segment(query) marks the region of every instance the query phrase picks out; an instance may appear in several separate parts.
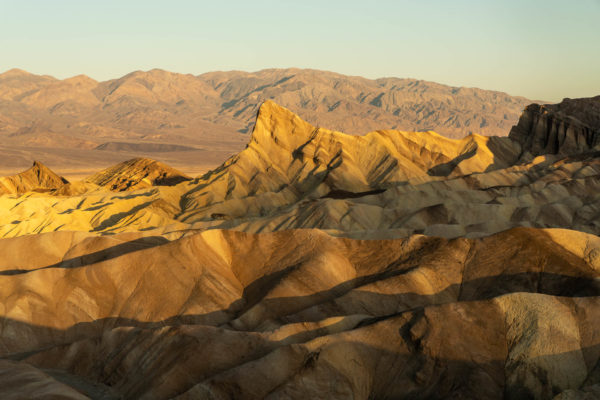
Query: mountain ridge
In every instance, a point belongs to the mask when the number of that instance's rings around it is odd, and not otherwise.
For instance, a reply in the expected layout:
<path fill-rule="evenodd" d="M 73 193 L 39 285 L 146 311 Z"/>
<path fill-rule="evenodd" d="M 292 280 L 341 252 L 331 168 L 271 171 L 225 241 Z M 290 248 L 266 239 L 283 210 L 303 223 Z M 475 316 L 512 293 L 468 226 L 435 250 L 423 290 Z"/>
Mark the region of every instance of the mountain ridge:
<path fill-rule="evenodd" d="M 0 156 L 0 168 L 24 168 L 33 158 L 48 162 L 48 149 L 64 158 L 64 165 L 81 164 L 78 154 L 94 162 L 94 166 L 103 167 L 137 156 L 152 157 L 149 152 L 133 153 L 122 149 L 99 154 L 93 149 L 108 142 L 175 144 L 205 149 L 205 153 L 160 155 L 159 161 L 171 163 L 181 155 L 181 165 L 185 162 L 197 170 L 200 164 L 207 169 L 215 167 L 244 147 L 252 130 L 258 108 L 265 100 L 272 100 L 292 110 L 313 125 L 353 134 L 361 134 L 378 129 L 391 129 L 411 131 L 434 131 L 450 137 L 460 138 L 472 133 L 506 136 L 529 100 L 489 90 L 457 88 L 432 82 L 395 78 L 370 79 L 343 75 L 325 71 L 297 69 L 271 69 L 254 72 L 216 72 L 197 75 L 174 73 L 157 69 L 149 71 L 135 71 L 116 79 L 100 82 L 81 75 L 62 80 L 46 76 L 13 72 L 0 75 L 0 136 L 3 140 Z M 46 127 L 43 132 L 32 132 L 28 137 L 10 135 L 30 128 L 35 124 Z M 29 159 L 8 157 L 8 153 L 16 150 L 30 153 Z"/>
<path fill-rule="evenodd" d="M 419 234 L 447 237 L 481 237 L 515 227 L 566 228 L 595 234 L 600 232 L 596 217 L 600 210 L 600 197 L 595 195 L 599 185 L 595 179 L 600 173 L 600 162 L 593 150 L 574 155 L 549 152 L 543 155 L 523 157 L 528 150 L 514 138 L 471 135 L 462 139 L 449 139 L 432 132 L 375 131 L 364 136 L 350 135 L 313 126 L 289 110 L 267 100 L 261 107 L 247 147 L 227 160 L 219 167 L 191 180 L 167 166 L 149 172 L 143 167 L 127 167 L 137 163 L 136 159 L 111 167 L 101 175 L 113 183 L 97 191 L 94 186 L 72 184 L 63 191 L 51 192 L 49 197 L 35 197 L 43 212 L 31 212 L 27 203 L 15 198 L 0 198 L 0 204 L 16 213 L 30 213 L 26 220 L 11 218 L 11 212 L 0 217 L 0 236 L 15 236 L 61 229 L 113 233 L 146 229 L 158 232 L 210 229 L 231 229 L 257 233 L 302 228 L 318 228 L 336 236 L 364 238 L 391 238 Z M 160 171 L 171 171 L 175 179 L 164 183 L 144 181 L 144 177 L 162 176 Z M 139 193 L 134 196 L 124 196 L 114 192 L 127 191 L 139 186 Z M 57 202 L 55 197 L 70 193 L 74 196 Z M 535 136 L 540 133 L 534 129 L 523 134 Z M 160 165 L 150 159 L 145 164 Z M 595 100 L 583 99 L 581 104 Z"/>

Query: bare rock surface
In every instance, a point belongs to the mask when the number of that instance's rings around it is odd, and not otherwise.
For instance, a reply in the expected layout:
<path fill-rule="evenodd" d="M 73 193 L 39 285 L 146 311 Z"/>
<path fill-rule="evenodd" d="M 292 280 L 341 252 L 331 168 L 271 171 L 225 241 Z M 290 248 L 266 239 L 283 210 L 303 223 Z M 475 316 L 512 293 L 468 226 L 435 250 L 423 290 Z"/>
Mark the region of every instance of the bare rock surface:
<path fill-rule="evenodd" d="M 521 159 L 522 147 L 516 140 L 472 135 L 459 140 L 448 139 L 433 132 L 376 131 L 363 136 L 355 136 L 312 126 L 287 109 L 269 101 L 261 107 L 248 146 L 216 169 L 191 180 L 181 172 L 151 159 L 133 159 L 48 194 L 30 193 L 23 196 L 0 196 L 0 236 L 5 237 L 59 230 L 72 230 L 111 233 L 142 230 L 183 235 L 190 230 L 213 229 L 232 229 L 256 233 L 303 228 L 319 228 L 337 236 L 378 239 L 410 236 L 415 233 L 447 237 L 480 237 L 515 227 L 566 228 L 596 234 L 600 232 L 597 216 L 600 212 L 599 182 L 600 162 L 592 150 L 573 155 L 547 154 L 528 160 Z M 115 194 L 124 189 L 128 194 Z"/>
<path fill-rule="evenodd" d="M 86 180 L 99 186 L 106 187 L 113 191 L 120 191 L 133 190 L 155 186 L 166 186 L 175 185 L 192 179 L 179 171 L 155 160 L 141 158 L 137 158 L 124 162 L 100 172 Z"/>
<path fill-rule="evenodd" d="M 527 107 L 518 123 L 511 131 L 509 136 L 521 144 L 525 156 L 533 157 L 544 154 L 573 155 L 591 151 L 597 148 L 600 143 L 600 96 L 591 98 L 575 99 L 564 99 L 560 104 L 546 105 L 531 104 Z"/>

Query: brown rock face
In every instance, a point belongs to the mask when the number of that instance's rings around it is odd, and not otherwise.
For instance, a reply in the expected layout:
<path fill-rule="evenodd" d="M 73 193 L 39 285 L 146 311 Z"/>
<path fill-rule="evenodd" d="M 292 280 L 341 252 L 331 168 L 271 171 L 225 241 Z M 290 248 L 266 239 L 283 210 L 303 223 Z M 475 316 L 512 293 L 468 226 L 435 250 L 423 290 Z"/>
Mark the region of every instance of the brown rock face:
<path fill-rule="evenodd" d="M 511 131 L 509 137 L 521 144 L 525 156 L 535 156 L 547 154 L 572 155 L 586 152 L 595 148 L 600 142 L 600 96 L 591 98 L 579 99 L 565 99 L 562 103 L 551 105 L 542 105 L 534 104 L 527 106 L 518 123 Z"/>

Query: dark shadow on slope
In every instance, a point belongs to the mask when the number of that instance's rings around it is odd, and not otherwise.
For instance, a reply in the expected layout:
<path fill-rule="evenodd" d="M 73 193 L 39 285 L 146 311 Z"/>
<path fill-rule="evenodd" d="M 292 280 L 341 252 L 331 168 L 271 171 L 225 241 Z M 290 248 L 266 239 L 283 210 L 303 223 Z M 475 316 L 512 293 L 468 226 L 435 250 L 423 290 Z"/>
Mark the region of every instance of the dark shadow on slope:
<path fill-rule="evenodd" d="M 174 186 L 180 183 L 192 180 L 192 178 L 184 176 L 179 175 L 177 176 L 166 176 L 166 174 L 163 175 L 163 176 L 155 179 L 153 183 L 154 186 Z"/>
<path fill-rule="evenodd" d="M 149 236 L 126 242 L 96 252 L 65 260 L 55 264 L 33 269 L 18 269 L 0 270 L 0 276 L 10 276 L 31 273 L 37 271 L 49 269 L 60 268 L 69 269 L 86 267 L 96 263 L 116 258 L 129 253 L 154 247 L 169 243 L 168 240 L 160 236 Z"/>
<path fill-rule="evenodd" d="M 338 189 L 334 189 L 325 195 L 321 197 L 322 199 L 326 198 L 339 199 L 358 198 L 371 195 L 379 194 L 384 192 L 388 189 L 376 189 L 368 191 L 358 192 L 352 192 L 344 190 Z"/>
<path fill-rule="evenodd" d="M 502 269 L 487 268 L 489 275 L 452 284 L 432 294 L 402 292 L 383 294 L 356 288 L 394 277 L 400 277 L 420 268 L 433 268 L 423 257 L 435 253 L 449 242 L 441 239 L 431 239 L 430 247 L 419 247 L 413 252 L 399 254 L 399 258 L 388 265 L 381 265 L 378 272 L 348 280 L 333 287 L 307 296 L 265 299 L 265 295 L 298 266 L 287 266 L 253 281 L 228 308 L 204 314 L 177 315 L 158 321 L 143 321 L 127 318 L 106 318 L 78 323 L 64 330 L 40 326 L 6 318 L 0 320 L 1 355 L 5 358 L 22 360 L 56 351 L 55 360 L 68 351 L 78 352 L 82 360 L 94 360 L 94 371 L 100 382 L 119 386 L 117 378 L 125 381 L 140 376 L 146 377 L 127 393 L 132 397 L 140 397 L 147 381 L 160 378 L 157 374 L 161 366 L 181 365 L 197 358 L 185 354 L 200 354 L 212 344 L 178 327 L 185 325 L 202 325 L 219 326 L 218 333 L 223 336 L 233 331 L 228 323 L 258 303 L 264 311 L 259 321 L 274 320 L 289 322 L 313 321 L 333 316 L 361 314 L 367 317 L 345 330 L 368 327 L 412 310 L 418 315 L 420 309 L 439 304 L 491 299 L 504 294 L 526 292 L 567 297 L 600 297 L 600 284 L 597 280 L 598 273 L 582 260 L 562 249 L 543 232 L 538 235 L 535 230 L 519 229 L 495 239 L 500 249 L 488 248 L 489 257 Z M 398 397 L 385 389 L 393 382 L 415 377 L 418 371 L 424 371 L 411 387 L 408 398 L 434 398 L 458 393 L 456 388 L 475 380 L 480 375 L 470 376 L 469 370 L 481 375 L 488 368 L 473 360 L 454 364 L 455 360 L 435 359 L 432 367 L 418 367 L 430 357 L 420 349 L 416 320 L 409 319 L 397 329 L 405 342 L 412 340 L 403 354 L 410 358 L 383 362 L 392 380 L 379 381 L 371 393 L 375 398 Z M 144 333 L 140 329 L 161 330 L 147 333 L 152 339 L 144 354 L 156 346 L 160 349 L 168 338 L 174 337 L 174 346 L 186 341 L 191 346 L 181 353 L 181 347 L 163 348 L 165 358 L 153 357 L 134 364 L 124 355 L 131 354 L 125 341 L 115 347 L 123 351 L 121 358 L 106 354 L 101 342 L 119 339 L 120 332 L 131 340 Z M 529 398 L 528 392 L 517 382 L 516 386 L 494 390 L 497 398 L 502 398 L 502 389 L 506 398 Z M 284 344 L 306 341 L 330 333 L 319 329 L 286 338 Z M 299 363 L 305 371 L 319 366 L 318 355 L 314 354 Z M 473 257 L 470 274 L 485 267 L 485 259 Z M 122 360 L 124 366 L 139 365 L 139 375 L 129 374 L 118 368 Z M 261 349 L 247 355 L 244 362 L 264 356 L 268 351 Z M 190 376 L 187 388 L 208 376 Z M 109 364 L 116 375 L 102 375 Z M 543 381 L 545 377 L 542 372 L 534 370 L 533 374 Z M 81 340 L 87 342 L 69 348 L 69 344 Z M 80 374 L 82 368 L 82 363 L 72 367 Z M 506 358 L 500 356 L 501 364 L 504 372 Z M 599 357 L 595 349 L 587 358 Z M 125 329 L 108 332 L 120 327 L 132 327 L 136 329 Z M 587 360 L 590 370 L 597 363 Z M 507 273 L 509 266 L 521 268 Z M 445 273 L 443 269 L 437 271 L 442 279 Z M 489 243 L 489 238 L 475 243 Z M 260 335 L 248 332 L 249 338 Z M 467 335 L 460 340 L 472 340 Z M 48 369 L 55 365 L 43 365 Z"/>
<path fill-rule="evenodd" d="M 247 368 L 259 369 L 265 377 L 281 376 L 280 381 L 271 379 L 263 383 L 272 385 L 263 389 L 272 395 L 287 385 L 293 385 L 305 379 L 313 383 L 318 376 L 338 377 L 336 386 L 345 386 L 344 371 L 354 371 L 356 380 L 366 379 L 366 389 L 372 398 L 440 399 L 444 398 L 511 399 L 541 398 L 530 387 L 541 389 L 542 398 L 551 398 L 561 391 L 548 372 L 537 365 L 568 367 L 570 361 L 584 356 L 587 379 L 582 382 L 571 382 L 571 388 L 598 383 L 600 345 L 581 342 L 582 348 L 567 352 L 550 353 L 535 357 L 509 360 L 510 347 L 506 337 L 504 315 L 488 304 L 475 304 L 468 316 L 476 318 L 468 333 L 461 330 L 462 323 L 457 312 L 446 314 L 447 318 L 441 319 L 444 310 L 422 309 L 387 316 L 369 321 L 359 326 L 343 340 L 323 342 L 311 351 L 306 347 L 264 340 L 253 346 L 245 346 L 244 342 L 257 341 L 257 334 L 249 332 L 232 332 L 237 349 L 219 354 L 218 362 L 198 362 L 197 357 L 188 357 L 190 353 L 207 355 L 219 342 L 228 340 L 217 328 L 189 331 L 194 327 L 146 328 L 119 333 L 106 331 L 104 336 L 83 336 L 80 343 L 72 345 L 68 343 L 27 355 L 25 361 L 41 368 L 57 379 L 80 390 L 87 395 L 94 395 L 95 389 L 91 384 L 103 385 L 113 393 L 138 398 L 164 383 L 164 377 L 179 377 L 169 384 L 171 390 L 162 398 L 169 398 L 187 391 L 202 382 L 225 388 L 232 398 L 243 398 L 248 392 Z M 66 332 L 58 329 L 52 331 L 25 323 L 12 324 L 23 331 L 62 337 Z M 389 345 L 382 347 L 366 344 L 362 340 L 370 337 L 382 337 Z M 66 367 L 61 367 L 63 358 L 81 361 Z M 340 368 L 339 362 L 345 359 L 355 367 Z M 575 364 L 568 371 L 576 374 L 580 364 Z M 460 345 L 463 352 L 456 352 L 451 345 Z M 508 382 L 505 377 L 509 374 L 518 377 Z M 8 321 L 0 319 L 0 326 L 6 326 Z"/>
<path fill-rule="evenodd" d="M 477 146 L 475 145 L 472 149 L 456 157 L 448 162 L 434 166 L 427 171 L 427 174 L 431 176 L 436 176 L 445 177 L 449 176 L 460 163 L 461 162 L 472 157 L 476 155 L 477 151 Z"/>
<path fill-rule="evenodd" d="M 138 397 L 168 370 L 190 367 L 176 391 L 186 391 L 197 383 L 248 362 L 270 355 L 275 348 L 305 342 L 317 337 L 332 334 L 328 329 L 319 328 L 295 333 L 269 345 L 255 347 L 231 362 L 229 367 L 223 364 L 194 372 L 192 367 L 199 368 L 187 354 L 201 354 L 216 344 L 206 339 L 206 334 L 190 333 L 189 325 L 213 327 L 216 338 L 232 333 L 248 340 L 257 337 L 257 333 L 232 330 L 230 322 L 260 303 L 259 314 L 253 311 L 259 322 L 269 320 L 287 323 L 313 321 L 336 316 L 365 315 L 353 324 L 344 327 L 344 320 L 329 327 L 335 331 L 351 331 L 372 326 L 411 312 L 418 317 L 424 308 L 442 304 L 491 299 L 504 294 L 526 292 L 567 297 L 600 296 L 600 287 L 595 271 L 582 261 L 578 263 L 569 252 L 548 258 L 547 252 L 556 251 L 556 244 L 546 241 L 545 235 L 533 241 L 533 230 L 521 229 L 514 233 L 506 233 L 497 242 L 512 249 L 511 236 L 520 245 L 516 249 L 521 260 L 513 258 L 512 252 L 491 251 L 494 258 L 500 253 L 504 259 L 497 264 L 503 268 L 491 275 L 452 284 L 434 294 L 400 292 L 383 294 L 360 288 L 365 285 L 409 274 L 422 266 L 432 268 L 423 257 L 444 248 L 448 241 L 435 239 L 412 252 L 404 253 L 394 262 L 381 266 L 378 272 L 346 281 L 329 289 L 306 296 L 264 299 L 266 295 L 290 273 L 301 267 L 296 264 L 286 267 L 253 281 L 228 308 L 208 313 L 192 315 L 178 315 L 159 321 L 143 321 L 127 318 L 104 318 L 88 322 L 80 322 L 64 330 L 40 326 L 5 318 L 0 320 L 3 357 L 18 360 L 55 360 L 56 364 L 45 362 L 40 366 L 47 368 L 57 368 L 66 353 L 73 357 L 73 351 L 83 361 L 70 366 L 67 372 L 109 385 L 128 397 Z M 386 366 L 385 371 L 374 371 L 378 383 L 370 389 L 375 398 L 399 397 L 390 387 L 390 382 L 412 382 L 408 398 L 436 398 L 464 393 L 461 388 L 470 387 L 482 398 L 486 397 L 478 380 L 491 367 L 475 361 L 460 361 L 431 357 L 422 350 L 422 341 L 418 338 L 417 320 L 411 317 L 398 326 L 399 333 L 407 345 L 400 360 L 397 355 L 380 364 Z M 530 398 L 525 382 L 512 382 L 509 388 L 502 379 L 494 388 L 492 398 Z M 319 365 L 318 352 L 305 355 L 299 362 L 302 368 L 298 371 L 309 371 Z M 554 394 L 554 389 L 544 372 L 533 367 L 532 375 L 538 379 Z M 589 369 L 596 368 L 598 353 L 595 349 L 587 355 Z M 506 354 L 497 357 L 499 375 L 507 368 L 515 368 L 514 363 L 505 368 Z M 132 361 L 133 345 L 144 347 L 139 363 Z M 568 268 L 571 274 L 546 272 L 545 268 Z M 472 262 L 475 272 L 485 264 L 484 260 L 475 257 Z M 522 270 L 506 274 L 504 268 L 516 264 Z M 89 371 L 85 373 L 83 360 L 93 360 Z M 117 353 L 106 354 L 106 344 Z M 154 351 L 163 356 L 144 357 Z M 473 341 L 473 337 L 461 336 L 461 340 Z M 126 369 L 138 364 L 136 372 Z M 445 321 L 444 331 L 452 327 Z M 418 372 L 421 379 L 413 379 Z M 147 337 L 139 344 L 140 337 Z"/>
<path fill-rule="evenodd" d="M 494 156 L 494 159 L 492 164 L 486 168 L 485 172 L 487 172 L 512 166 L 519 163 L 520 151 L 520 147 L 517 142 L 507 136 L 506 137 L 492 136 L 488 138 L 487 146 Z"/>
<path fill-rule="evenodd" d="M 351 315 L 367 315 L 378 317 L 430 305 L 443 304 L 454 302 L 486 300 L 513 293 L 534 293 L 564 297 L 600 297 L 600 283 L 595 278 L 560 275 L 542 272 L 523 273 L 481 278 L 467 282 L 452 284 L 434 294 L 407 292 L 395 294 L 382 294 L 369 291 L 360 287 L 382 280 L 403 275 L 412 271 L 394 270 L 386 272 L 354 279 L 338 285 L 328 290 L 304 296 L 260 300 L 261 321 L 276 320 L 286 324 L 291 323 L 316 322 L 327 318 Z"/>
<path fill-rule="evenodd" d="M 127 211 L 114 214 L 104 220 L 93 229 L 92 232 L 99 232 L 114 226 L 121 220 L 124 218 L 134 214 L 141 210 L 142 210 L 149 206 L 157 200 L 152 200 L 138 205 Z"/>
<path fill-rule="evenodd" d="M 233 302 L 228 308 L 203 314 L 178 315 L 157 321 L 142 321 L 130 318 L 112 317 L 77 323 L 57 335 L 55 328 L 33 325 L 26 322 L 0 317 L 0 326 L 3 330 L 10 326 L 9 332 L 21 332 L 21 336 L 5 337 L 3 342 L 4 348 L 0 357 L 21 360 L 42 349 L 79 340 L 88 336 L 96 337 L 106 330 L 121 327 L 132 327 L 142 329 L 160 329 L 166 327 L 189 325 L 201 325 L 233 329 L 227 324 L 259 303 L 265 312 L 261 321 L 277 319 L 283 323 L 315 322 L 326 318 L 361 314 L 367 317 L 356 326 L 367 325 L 400 313 L 425 307 L 441 305 L 449 303 L 488 300 L 511 293 L 534 293 L 562 297 L 600 297 L 600 284 L 595 278 L 577 277 L 543 273 L 526 273 L 504 276 L 499 280 L 494 277 L 484 278 L 458 284 L 453 284 L 434 294 L 427 294 L 408 292 L 393 294 L 384 294 L 360 290 L 361 286 L 409 273 L 413 270 L 390 270 L 344 282 L 330 289 L 306 296 L 264 299 L 255 293 L 258 288 L 266 289 L 264 280 L 250 285 L 241 298 Z M 9 344 L 16 338 L 26 344 L 26 347 L 14 348 Z M 472 293 L 477 293 L 477 297 L 459 295 L 466 288 Z M 514 281 L 523 282 L 523 286 L 515 287 Z M 27 337 L 37 337 L 41 341 L 28 340 Z"/>

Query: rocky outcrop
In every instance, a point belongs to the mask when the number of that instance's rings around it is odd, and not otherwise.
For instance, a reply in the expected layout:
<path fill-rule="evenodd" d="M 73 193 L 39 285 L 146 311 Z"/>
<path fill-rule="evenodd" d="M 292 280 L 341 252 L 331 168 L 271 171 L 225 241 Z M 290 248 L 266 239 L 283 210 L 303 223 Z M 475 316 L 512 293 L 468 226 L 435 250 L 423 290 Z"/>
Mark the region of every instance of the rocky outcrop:
<path fill-rule="evenodd" d="M 571 155 L 588 152 L 596 148 L 600 143 L 600 96 L 591 98 L 575 99 L 565 99 L 561 103 L 550 105 L 544 105 L 532 104 L 526 107 L 517 125 L 512 128 L 509 137 L 521 144 L 524 159 L 546 154 Z"/>
<path fill-rule="evenodd" d="M 30 169 L 12 176 L 0 177 L 0 194 L 18 194 L 33 191 L 42 191 L 62 188 L 68 181 L 51 170 L 40 162 L 35 161 Z"/>
<path fill-rule="evenodd" d="M 179 171 L 162 163 L 154 160 L 143 158 L 136 158 L 121 163 L 98 173 L 87 179 L 87 181 L 114 191 L 134 190 L 154 186 L 171 186 L 192 179 Z"/>

